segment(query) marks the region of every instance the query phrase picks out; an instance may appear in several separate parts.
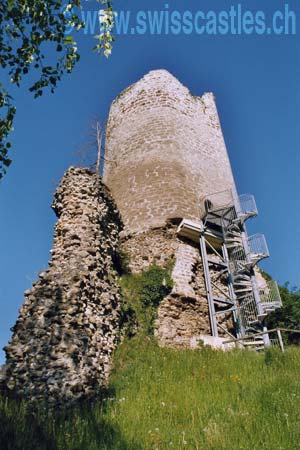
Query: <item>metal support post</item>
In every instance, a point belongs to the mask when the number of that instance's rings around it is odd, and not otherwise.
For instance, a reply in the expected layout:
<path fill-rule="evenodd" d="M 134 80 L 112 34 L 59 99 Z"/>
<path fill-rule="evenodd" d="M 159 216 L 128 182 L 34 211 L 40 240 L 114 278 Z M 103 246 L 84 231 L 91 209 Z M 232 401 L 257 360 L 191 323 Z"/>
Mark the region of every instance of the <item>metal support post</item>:
<path fill-rule="evenodd" d="M 209 314 L 211 327 L 212 336 L 213 336 L 217 337 L 218 335 L 217 323 L 216 319 L 215 308 L 213 297 L 209 267 L 207 259 L 207 255 L 205 239 L 204 235 L 202 234 L 200 238 L 200 246 L 203 265 L 205 278 L 205 282 L 207 294 L 209 310 Z"/>
<path fill-rule="evenodd" d="M 264 346 L 267 347 L 271 347 L 271 342 L 269 336 L 269 334 L 267 333 L 263 335 Z M 263 331 L 266 332 L 268 331 L 266 326 L 263 326 Z"/>

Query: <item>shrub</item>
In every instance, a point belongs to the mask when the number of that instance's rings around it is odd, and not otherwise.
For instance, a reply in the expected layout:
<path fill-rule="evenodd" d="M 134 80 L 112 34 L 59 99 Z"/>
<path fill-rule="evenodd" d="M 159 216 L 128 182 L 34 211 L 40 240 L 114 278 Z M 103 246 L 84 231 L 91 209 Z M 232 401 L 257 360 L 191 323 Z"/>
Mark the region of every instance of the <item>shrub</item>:
<path fill-rule="evenodd" d="M 127 327 L 126 332 L 129 335 L 134 334 L 134 328 L 138 329 L 146 334 L 153 334 L 154 323 L 157 313 L 157 309 L 161 301 L 171 292 L 173 284 L 170 274 L 170 268 L 164 269 L 152 264 L 149 269 L 139 274 L 124 275 L 121 280 L 121 286 L 124 300 L 122 320 L 123 326 Z"/>

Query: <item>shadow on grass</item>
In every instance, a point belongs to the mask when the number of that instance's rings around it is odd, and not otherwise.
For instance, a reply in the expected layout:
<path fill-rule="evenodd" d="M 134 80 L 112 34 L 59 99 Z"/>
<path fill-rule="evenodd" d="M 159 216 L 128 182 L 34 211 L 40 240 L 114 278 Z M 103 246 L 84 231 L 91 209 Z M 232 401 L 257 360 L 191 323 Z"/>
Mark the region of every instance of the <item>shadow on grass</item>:
<path fill-rule="evenodd" d="M 58 411 L 37 411 L 27 410 L 26 404 L 15 398 L 9 398 L 4 394 L 0 394 L 0 450 L 143 450 L 137 443 L 127 443 L 123 437 L 118 427 L 107 422 L 102 417 L 108 403 L 105 399 L 114 394 L 110 390 L 105 392 L 96 399 L 84 401 L 71 408 Z"/>
<path fill-rule="evenodd" d="M 126 442 L 118 426 L 104 419 L 105 414 L 112 405 L 111 403 L 115 398 L 115 390 L 111 387 L 107 389 L 102 389 L 97 398 L 82 401 L 72 408 L 61 411 L 56 417 L 56 429 L 64 429 L 64 433 L 60 435 L 60 443 L 59 450 L 142 450 L 142 447 L 135 442 Z"/>
<path fill-rule="evenodd" d="M 2 411 L 0 411 L 0 449 L 3 450 L 59 450 L 55 443 L 51 438 L 35 420 L 33 417 L 28 417 L 20 419 L 19 417 L 7 415 Z"/>

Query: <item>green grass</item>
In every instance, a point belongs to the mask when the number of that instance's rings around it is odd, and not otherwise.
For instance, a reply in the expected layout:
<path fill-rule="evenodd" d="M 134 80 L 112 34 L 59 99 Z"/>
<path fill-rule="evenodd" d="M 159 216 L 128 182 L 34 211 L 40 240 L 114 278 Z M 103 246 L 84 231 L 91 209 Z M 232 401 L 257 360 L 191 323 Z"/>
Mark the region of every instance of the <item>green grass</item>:
<path fill-rule="evenodd" d="M 124 300 L 123 313 L 123 325 L 127 336 L 114 355 L 114 367 L 108 391 L 103 393 L 103 397 L 60 413 L 29 413 L 25 403 L 0 395 L 0 450 L 212 450 L 300 450 L 300 347 L 290 347 L 284 355 L 274 350 L 261 353 L 247 351 L 219 352 L 206 348 L 195 350 L 175 350 L 158 347 L 153 337 L 153 323 L 159 303 L 171 290 L 170 268 L 164 269 L 153 266 L 141 274 L 123 276 L 121 282 Z"/>
<path fill-rule="evenodd" d="M 238 449 L 261 450 L 295 450 L 300 448 L 300 411 L 299 407 L 300 393 L 300 349 L 291 347 L 284 355 L 272 350 L 264 354 L 244 351 L 236 351 L 229 353 L 215 352 L 209 349 L 180 351 L 159 348 L 152 338 L 139 335 L 133 339 L 124 341 L 115 355 L 115 367 L 111 380 L 110 388 L 103 400 L 67 411 L 64 415 L 52 414 L 47 417 L 27 414 L 25 405 L 2 397 L 0 403 L 0 450 L 20 449 L 99 450 L 179 449 L 232 450 Z"/>

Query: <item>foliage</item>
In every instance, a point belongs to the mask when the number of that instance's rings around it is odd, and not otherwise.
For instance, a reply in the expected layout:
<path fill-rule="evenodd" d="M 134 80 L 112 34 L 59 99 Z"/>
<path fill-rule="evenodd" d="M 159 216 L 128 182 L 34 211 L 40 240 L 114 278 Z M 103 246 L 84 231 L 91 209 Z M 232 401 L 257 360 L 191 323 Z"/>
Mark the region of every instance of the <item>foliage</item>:
<path fill-rule="evenodd" d="M 153 339 L 140 335 L 133 339 L 123 341 L 115 356 L 115 367 L 111 380 L 110 389 L 103 400 L 69 409 L 64 414 L 52 413 L 48 415 L 28 413 L 24 404 L 0 396 L 0 448 L 7 450 L 43 450 L 47 449 L 68 450 L 198 450 L 295 450 L 299 448 L 300 428 L 299 391 L 300 349 L 290 347 L 285 354 L 270 350 L 267 356 L 253 352 L 239 351 L 224 353 L 205 348 L 200 351 L 185 350 L 179 351 L 158 347 Z"/>
<path fill-rule="evenodd" d="M 280 292 L 283 304 L 282 308 L 276 310 L 266 318 L 266 323 L 269 329 L 278 327 L 291 329 L 295 329 L 300 330 L 300 290 L 296 288 L 290 289 L 287 282 L 283 287 L 280 287 Z M 290 344 L 300 343 L 300 334 L 292 333 L 285 333 L 286 338 Z"/>
<path fill-rule="evenodd" d="M 0 109 L 2 108 L 4 112 L 4 117 L 0 116 L 0 180 L 6 172 L 6 168 L 11 164 L 11 160 L 8 156 L 8 150 L 11 146 L 11 142 L 6 141 L 10 131 L 13 129 L 12 125 L 16 110 L 16 109 L 12 104 L 12 99 L 8 92 L 3 87 L 2 83 L 0 83 Z M 0 51 L 1 53 L 1 46 Z"/>
<path fill-rule="evenodd" d="M 45 88 L 49 88 L 53 93 L 64 72 L 70 73 L 79 59 L 76 43 L 71 35 L 67 34 L 70 29 L 78 30 L 83 27 L 80 10 L 84 0 L 1 0 L 0 7 L 0 64 L 3 71 L 8 77 L 11 83 L 19 87 L 23 79 L 32 69 L 36 69 L 37 79 L 28 89 L 34 93 L 35 98 L 41 96 Z M 13 121 L 16 111 L 12 98 L 4 84 L 0 84 L 0 179 L 2 178 L 11 162 L 8 156 L 8 150 L 11 145 L 7 139 L 13 128 Z M 104 5 L 105 9 L 100 10 L 99 19 L 100 34 L 96 36 L 98 42 L 94 49 L 109 57 L 111 50 L 111 44 L 113 40 L 111 33 L 114 23 L 114 14 L 110 0 L 96 0 Z M 50 47 L 53 47 L 57 55 L 54 62 L 50 61 L 49 52 Z"/>
<path fill-rule="evenodd" d="M 124 275 L 121 280 L 121 287 L 125 301 L 123 311 L 123 315 L 128 325 L 137 323 L 138 328 L 146 334 L 153 334 L 153 329 L 154 321 L 156 317 L 157 308 L 160 302 L 170 293 L 173 284 L 170 274 L 170 269 L 165 269 L 154 265 L 149 267 L 149 269 L 139 274 L 132 274 Z M 130 335 L 132 332 L 131 327 L 127 327 Z"/>

